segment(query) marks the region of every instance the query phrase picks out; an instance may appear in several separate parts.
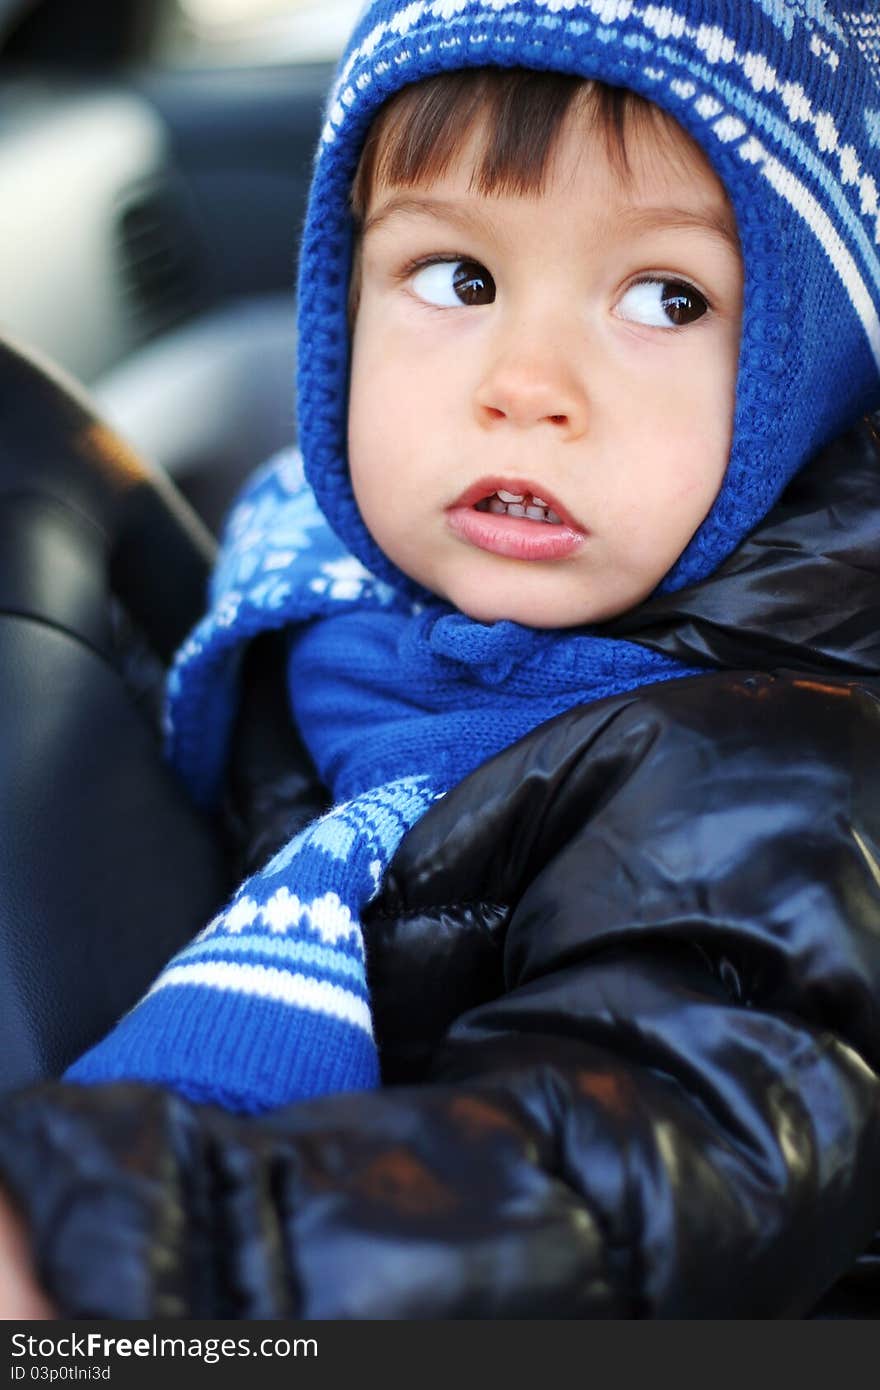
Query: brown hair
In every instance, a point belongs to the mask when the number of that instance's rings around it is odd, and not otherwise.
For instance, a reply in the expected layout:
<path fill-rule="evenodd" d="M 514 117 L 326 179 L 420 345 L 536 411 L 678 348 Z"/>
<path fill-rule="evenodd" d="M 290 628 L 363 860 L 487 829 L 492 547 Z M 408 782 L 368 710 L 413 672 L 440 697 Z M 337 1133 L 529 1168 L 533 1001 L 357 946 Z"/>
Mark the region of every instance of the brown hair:
<path fill-rule="evenodd" d="M 380 183 L 407 188 L 441 179 L 479 118 L 484 118 L 486 134 L 480 159 L 474 172 L 473 187 L 481 193 L 533 194 L 541 191 L 549 160 L 571 108 L 580 108 L 589 123 L 604 134 L 609 158 L 623 179 L 629 175 L 626 145 L 627 131 L 633 123 L 650 124 L 660 135 L 677 125 L 672 117 L 632 90 L 564 74 L 523 69 L 476 68 L 452 71 L 402 88 L 381 108 L 370 128 L 352 184 L 350 203 L 358 233 L 363 224 L 372 192 Z M 354 321 L 360 289 L 359 238 L 349 287 L 349 320 Z"/>

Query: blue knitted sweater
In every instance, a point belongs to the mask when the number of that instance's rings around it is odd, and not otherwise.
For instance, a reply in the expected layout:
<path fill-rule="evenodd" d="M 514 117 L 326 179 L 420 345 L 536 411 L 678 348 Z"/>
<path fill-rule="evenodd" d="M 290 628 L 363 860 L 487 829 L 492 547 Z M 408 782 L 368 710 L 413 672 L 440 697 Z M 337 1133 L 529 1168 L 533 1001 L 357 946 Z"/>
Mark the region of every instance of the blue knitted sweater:
<path fill-rule="evenodd" d="M 168 754 L 200 805 L 214 804 L 222 784 L 243 646 L 269 627 L 289 630 L 291 711 L 337 804 L 240 888 L 227 908 L 168 966 L 145 999 L 67 1074 L 78 1082 L 131 1078 L 164 1083 L 194 1098 L 255 1112 L 306 1096 L 377 1084 L 360 918 L 402 836 L 445 790 L 537 724 L 576 704 L 686 673 L 672 660 L 596 631 L 537 632 L 506 622 L 483 627 L 443 604 L 397 571 L 364 528 L 351 489 L 345 449 L 348 364 L 347 285 L 353 235 L 347 193 L 367 128 L 379 105 L 401 86 L 442 70 L 491 64 L 559 70 L 629 86 L 669 110 L 705 148 L 734 203 L 746 270 L 742 344 L 731 460 L 715 506 L 661 586 L 672 590 L 706 578 L 766 514 L 790 478 L 820 445 L 877 402 L 880 355 L 880 19 L 863 0 L 681 0 L 671 5 L 622 0 L 379 0 L 366 6 L 339 71 L 318 152 L 300 266 L 299 413 L 305 476 L 295 455 L 282 456 L 256 475 L 230 519 L 206 617 L 180 652 L 168 683 Z"/>

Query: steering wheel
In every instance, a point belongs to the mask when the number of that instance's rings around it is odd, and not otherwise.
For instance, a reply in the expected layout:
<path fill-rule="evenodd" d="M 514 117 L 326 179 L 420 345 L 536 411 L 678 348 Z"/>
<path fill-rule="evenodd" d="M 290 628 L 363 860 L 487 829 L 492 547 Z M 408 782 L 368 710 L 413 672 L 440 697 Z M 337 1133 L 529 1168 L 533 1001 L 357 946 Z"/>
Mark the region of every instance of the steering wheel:
<path fill-rule="evenodd" d="M 167 477 L 146 465 L 101 421 L 82 390 L 57 367 L 8 341 L 0 340 L 0 886 L 0 1090 L 58 1074 L 133 1004 L 174 951 L 208 921 L 229 889 L 217 827 L 195 813 L 162 757 L 157 708 L 165 665 L 202 610 L 215 543 Z"/>

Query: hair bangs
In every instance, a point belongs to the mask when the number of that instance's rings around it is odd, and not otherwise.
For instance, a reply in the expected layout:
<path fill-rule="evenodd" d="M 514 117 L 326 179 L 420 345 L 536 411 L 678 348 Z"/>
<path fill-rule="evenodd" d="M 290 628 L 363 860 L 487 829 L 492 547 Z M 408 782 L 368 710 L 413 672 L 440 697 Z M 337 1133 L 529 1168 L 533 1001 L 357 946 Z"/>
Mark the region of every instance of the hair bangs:
<path fill-rule="evenodd" d="M 518 69 L 476 68 L 442 74 L 402 89 L 383 107 L 371 127 L 352 186 L 351 203 L 356 222 L 363 222 L 371 193 L 379 186 L 412 187 L 441 179 L 481 118 L 485 132 L 474 172 L 473 188 L 483 194 L 535 194 L 541 191 L 553 151 L 569 112 L 576 108 L 605 137 L 608 154 L 621 176 L 629 174 L 625 136 L 632 121 L 656 123 L 672 119 L 634 91 L 565 74 Z"/>

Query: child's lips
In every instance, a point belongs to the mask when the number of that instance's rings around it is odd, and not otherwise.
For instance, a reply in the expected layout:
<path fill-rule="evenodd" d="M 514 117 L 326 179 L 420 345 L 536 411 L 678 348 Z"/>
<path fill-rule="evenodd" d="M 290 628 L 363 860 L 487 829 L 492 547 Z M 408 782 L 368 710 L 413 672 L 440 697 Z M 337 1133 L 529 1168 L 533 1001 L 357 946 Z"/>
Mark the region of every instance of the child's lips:
<path fill-rule="evenodd" d="M 520 478 L 483 478 L 467 489 L 447 510 L 448 527 L 461 539 L 481 549 L 504 557 L 525 560 L 559 560 L 572 555 L 584 541 L 587 533 L 567 512 L 564 506 L 542 485 Z M 547 520 L 476 510 L 477 503 L 483 502 L 499 493 L 521 497 L 528 503 L 533 499 L 540 499 Z"/>

